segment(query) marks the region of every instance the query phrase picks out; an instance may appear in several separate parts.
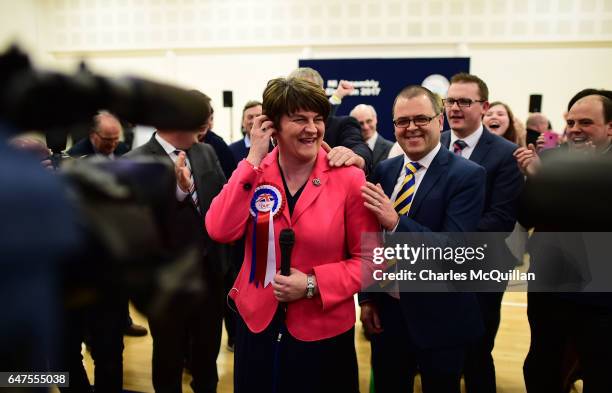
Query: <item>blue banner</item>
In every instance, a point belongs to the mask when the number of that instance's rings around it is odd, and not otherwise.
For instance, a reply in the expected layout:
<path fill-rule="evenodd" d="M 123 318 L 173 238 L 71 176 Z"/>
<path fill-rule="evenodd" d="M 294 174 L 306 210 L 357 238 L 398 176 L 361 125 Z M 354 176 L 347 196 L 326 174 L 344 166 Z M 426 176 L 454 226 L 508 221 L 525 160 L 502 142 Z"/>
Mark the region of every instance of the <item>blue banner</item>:
<path fill-rule="evenodd" d="M 395 141 L 394 128 L 392 122 L 392 107 L 394 99 L 401 89 L 407 85 L 422 84 L 444 97 L 451 77 L 458 72 L 469 72 L 470 58 L 425 58 L 403 59 L 388 59 L 343 59 L 299 60 L 299 67 L 310 67 L 316 70 L 323 76 L 325 90 L 329 96 L 335 91 L 341 79 L 352 81 L 356 88 L 352 95 L 344 98 L 342 103 L 338 109 L 337 115 L 347 115 L 358 104 L 370 104 L 376 109 L 378 120 L 378 132 L 386 138 Z"/>

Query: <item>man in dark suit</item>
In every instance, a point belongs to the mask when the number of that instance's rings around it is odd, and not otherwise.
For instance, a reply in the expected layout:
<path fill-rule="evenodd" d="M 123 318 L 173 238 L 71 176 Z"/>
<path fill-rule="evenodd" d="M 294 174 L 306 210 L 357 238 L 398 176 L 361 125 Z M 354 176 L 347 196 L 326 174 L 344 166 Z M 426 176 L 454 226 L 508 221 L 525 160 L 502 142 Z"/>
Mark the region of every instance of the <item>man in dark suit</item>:
<path fill-rule="evenodd" d="M 212 130 L 214 123 L 214 109 L 211 105 L 211 115 L 198 133 L 198 141 L 202 143 L 206 143 L 212 146 L 218 158 L 226 179 L 229 179 L 236 168 L 237 164 L 234 154 L 230 148 L 222 138 Z M 224 279 L 224 289 L 225 293 L 229 293 L 233 285 L 242 263 L 244 250 L 244 243 L 240 241 L 235 244 L 229 245 L 227 249 L 231 262 L 228 266 Z M 224 309 L 224 320 L 227 333 L 227 347 L 229 351 L 234 351 L 235 327 L 236 323 L 235 316 L 235 308 L 226 302 Z M 254 102 L 260 106 L 259 113 L 261 113 L 261 102 L 253 101 L 244 106 L 247 110 L 254 106 L 250 103 Z M 243 111 L 243 124 L 245 119 L 245 115 Z M 211 102 L 210 98 L 206 96 L 209 102 Z M 247 148 L 245 154 L 249 154 Z M 251 119 L 251 126 L 253 120 Z"/>
<path fill-rule="evenodd" d="M 241 130 L 244 136 L 241 140 L 231 143 L 229 147 L 233 154 L 237 164 L 239 162 L 247 156 L 250 148 L 250 131 L 254 123 L 254 119 L 262 114 L 262 103 L 255 100 L 251 100 L 246 103 L 243 109 Z"/>
<path fill-rule="evenodd" d="M 197 136 L 198 142 L 202 143 L 206 143 L 212 146 L 218 158 L 226 179 L 229 179 L 237 164 L 232 151 L 222 137 L 213 131 L 214 123 L 214 109 L 210 97 L 204 94 L 204 95 L 209 102 L 211 109 L 211 113 L 205 124 L 199 129 Z"/>
<path fill-rule="evenodd" d="M 489 107 L 487 84 L 476 76 L 464 73 L 453 75 L 444 105 L 451 129 L 442 133 L 441 140 L 442 145 L 457 154 L 484 167 L 487 175 L 484 211 L 478 223 L 477 231 L 482 232 L 494 232 L 511 233 L 516 222 L 518 198 L 524 183 L 523 177 L 516 164 L 513 153 L 519 146 L 493 134 L 483 126 L 481 119 Z M 478 299 L 485 327 L 485 335 L 469 349 L 464 372 L 467 393 L 496 393 L 495 370 L 492 353 L 500 321 L 501 303 L 507 282 L 498 284 L 498 292 L 480 292 L 476 294 Z M 503 271 L 513 268 L 516 261 L 500 234 L 494 247 L 489 246 L 490 260 Z"/>
<path fill-rule="evenodd" d="M 362 189 L 366 206 L 375 214 L 384 230 L 388 232 L 468 232 L 476 230 L 484 203 L 485 171 L 481 166 L 456 156 L 440 145 L 440 135 L 443 125 L 442 107 L 434 94 L 420 86 L 410 86 L 403 89 L 396 98 L 393 110 L 395 135 L 405 154 L 380 163 L 376 168 L 371 179 Z M 376 393 L 397 392 L 412 392 L 415 371 L 420 370 L 424 393 L 459 393 L 461 373 L 467 344 L 479 337 L 483 330 L 476 298 L 472 293 L 412 293 L 399 293 L 399 299 L 387 293 L 364 293 L 360 294 L 361 319 L 367 331 L 371 334 L 372 360 Z"/>
<path fill-rule="evenodd" d="M 203 220 L 212 200 L 220 191 L 226 180 L 212 146 L 197 142 L 197 130 L 190 132 L 158 129 L 149 142 L 129 153 L 125 157 L 152 156 L 175 166 L 177 177 L 177 201 L 174 213 L 175 231 L 172 235 L 171 243 L 183 248 L 196 247 L 201 263 L 201 272 L 205 295 L 200 300 L 189 299 L 184 306 L 189 308 L 183 312 L 169 310 L 167 314 L 152 316 L 149 320 L 153 341 L 152 372 L 155 392 L 181 392 L 183 367 L 187 349 L 191 352 L 192 389 L 196 392 L 215 392 L 218 381 L 216 362 L 220 346 L 224 302 L 223 277 L 227 268 L 225 249 L 211 240 L 204 227 Z M 202 106 L 210 116 L 210 104 L 201 93 L 192 93 L 202 99 Z M 184 348 L 187 341 L 190 348 Z"/>
<path fill-rule="evenodd" d="M 533 146 L 518 149 L 515 155 L 519 166 L 528 179 L 521 201 L 519 220 L 526 228 L 534 228 L 528 247 L 531 258 L 530 271 L 535 272 L 540 288 L 529 286 L 527 313 L 531 332 L 531 344 L 523 367 L 526 389 L 528 393 L 549 392 L 568 392 L 573 381 L 582 379 L 585 392 L 612 392 L 610 373 L 612 361 L 612 293 L 586 292 L 562 292 L 565 278 L 575 278 L 577 260 L 565 253 L 554 252 L 563 249 L 561 245 L 550 242 L 545 232 L 555 232 L 560 239 L 581 238 L 579 232 L 610 232 L 608 201 L 605 196 L 609 196 L 610 178 L 606 170 L 612 158 L 612 96 L 611 91 L 587 89 L 577 94 L 570 102 L 566 119 L 568 140 L 567 145 L 543 152 L 541 162 Z M 568 193 L 588 209 L 571 209 L 566 214 Z M 554 172 L 558 166 L 566 170 L 561 173 Z M 593 162 L 588 168 L 584 164 L 586 160 Z M 594 243 L 589 243 L 593 250 L 597 248 Z M 548 193 L 548 198 L 539 197 Z M 580 289 L 581 285 L 571 287 Z"/>
<path fill-rule="evenodd" d="M 121 123 L 114 115 L 106 111 L 100 111 L 93 119 L 89 136 L 81 140 L 71 147 L 67 152 L 68 155 L 75 158 L 81 158 L 90 157 L 95 155 L 105 157 L 112 160 L 117 158 L 123 155 L 129 151 L 128 145 L 119 140 L 123 130 Z M 144 336 L 148 333 L 147 329 L 143 326 L 135 324 L 129 314 L 129 307 L 127 299 L 125 305 L 126 322 L 124 334 L 130 336 Z"/>
<path fill-rule="evenodd" d="M 365 143 L 361 135 L 361 128 L 358 122 L 353 117 L 347 116 L 340 116 L 330 115 L 326 122 L 324 141 L 331 149 L 328 153 L 328 157 L 331 166 L 349 166 L 354 165 L 364 170 L 366 174 L 370 172 L 372 168 L 372 152 Z M 302 67 L 293 71 L 289 76 L 290 77 L 305 79 L 317 84 L 322 88 L 324 87 L 323 79 L 317 71 L 308 67 Z M 329 102 L 333 106 L 339 104 L 332 95 Z M 335 109 L 331 112 L 335 113 Z"/>
<path fill-rule="evenodd" d="M 380 161 L 387 159 L 390 150 L 393 145 L 393 143 L 380 135 L 377 131 L 377 115 L 373 106 L 364 104 L 359 104 L 352 109 L 350 116 L 354 118 L 359 122 L 363 139 L 368 146 L 372 150 L 373 160 L 373 167 L 375 168 Z"/>
<path fill-rule="evenodd" d="M 108 112 L 102 111 L 94 117 L 94 121 L 88 137 L 81 140 L 74 144 L 67 152 L 69 156 L 77 158 L 97 154 L 113 159 L 128 152 L 129 149 L 127 145 L 119 140 L 122 130 L 121 124 L 117 118 Z"/>

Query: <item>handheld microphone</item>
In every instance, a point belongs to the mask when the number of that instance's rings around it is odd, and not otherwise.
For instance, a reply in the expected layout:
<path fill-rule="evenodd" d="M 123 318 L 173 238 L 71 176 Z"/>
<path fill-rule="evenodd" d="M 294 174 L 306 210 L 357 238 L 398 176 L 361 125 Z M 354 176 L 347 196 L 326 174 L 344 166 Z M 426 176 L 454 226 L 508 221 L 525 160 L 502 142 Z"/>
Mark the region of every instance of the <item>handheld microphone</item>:
<path fill-rule="evenodd" d="M 294 244 L 295 240 L 295 234 L 292 228 L 286 228 L 281 231 L 279 237 L 279 241 L 281 253 L 281 274 L 285 276 L 290 276 L 291 256 L 292 248 Z"/>

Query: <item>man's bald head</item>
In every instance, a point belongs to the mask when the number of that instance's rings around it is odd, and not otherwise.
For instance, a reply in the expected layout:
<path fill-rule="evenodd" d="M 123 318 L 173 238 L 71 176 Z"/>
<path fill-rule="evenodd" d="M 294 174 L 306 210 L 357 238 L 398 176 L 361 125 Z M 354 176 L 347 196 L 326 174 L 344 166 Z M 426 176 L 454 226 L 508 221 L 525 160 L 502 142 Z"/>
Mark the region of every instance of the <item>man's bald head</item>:
<path fill-rule="evenodd" d="M 533 130 L 540 132 L 545 132 L 549 130 L 549 120 L 543 114 L 539 113 L 534 113 L 529 115 L 526 122 L 526 127 Z"/>
<path fill-rule="evenodd" d="M 375 110 L 373 106 L 364 104 L 360 104 L 351 109 L 350 116 L 354 117 L 360 124 L 362 132 L 363 139 L 367 141 L 368 139 L 372 137 L 377 130 L 377 115 Z"/>
<path fill-rule="evenodd" d="M 308 67 L 301 67 L 296 69 L 289 74 L 288 78 L 293 78 L 304 79 L 314 83 L 318 85 L 323 89 L 324 82 L 322 77 L 319 72 L 312 68 Z"/>
<path fill-rule="evenodd" d="M 90 135 L 90 139 L 96 151 L 104 155 L 109 155 L 113 153 L 119 143 L 119 141 L 122 131 L 122 126 L 119 120 L 115 116 L 110 113 L 105 111 L 100 111 L 94 118 L 94 123 Z"/>
<path fill-rule="evenodd" d="M 599 151 L 603 151 L 609 147 L 612 140 L 612 100 L 602 95 L 590 95 L 579 99 L 573 104 L 568 113 L 566 119 L 567 126 L 566 131 L 570 146 L 577 149 L 588 147 L 589 143 L 593 145 Z"/>

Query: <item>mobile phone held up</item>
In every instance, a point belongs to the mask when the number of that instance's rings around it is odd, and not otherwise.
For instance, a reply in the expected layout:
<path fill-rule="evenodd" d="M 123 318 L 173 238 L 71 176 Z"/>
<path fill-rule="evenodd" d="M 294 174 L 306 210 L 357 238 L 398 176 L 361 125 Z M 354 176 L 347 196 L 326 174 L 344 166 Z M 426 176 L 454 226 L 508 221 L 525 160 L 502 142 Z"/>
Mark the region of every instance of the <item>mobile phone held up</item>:
<path fill-rule="evenodd" d="M 542 150 L 545 150 L 558 147 L 559 141 L 559 134 L 553 131 L 547 131 L 543 133 L 544 143 L 542 146 Z"/>

